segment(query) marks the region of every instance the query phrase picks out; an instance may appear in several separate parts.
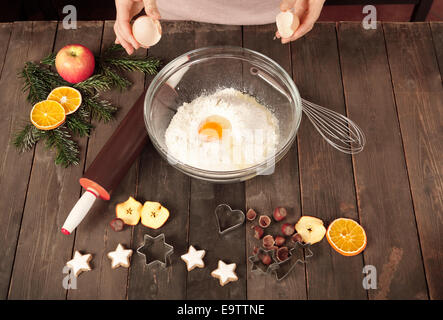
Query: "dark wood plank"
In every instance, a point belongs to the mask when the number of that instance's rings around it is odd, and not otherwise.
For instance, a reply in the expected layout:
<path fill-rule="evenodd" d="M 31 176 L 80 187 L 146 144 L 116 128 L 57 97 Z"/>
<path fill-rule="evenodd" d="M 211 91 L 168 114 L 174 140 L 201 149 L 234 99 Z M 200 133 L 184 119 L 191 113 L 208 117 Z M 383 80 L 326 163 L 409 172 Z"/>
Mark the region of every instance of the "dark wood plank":
<path fill-rule="evenodd" d="M 304 116 L 298 135 L 298 147 L 300 174 L 302 214 L 315 216 L 321 218 L 327 226 L 335 218 L 344 217 L 359 220 L 356 205 L 355 189 L 352 168 L 351 157 L 334 149 L 322 139 L 310 123 L 308 119 Z M 293 75 L 302 97 L 306 99 L 343 114 L 345 110 L 338 52 L 337 48 L 335 24 L 331 23 L 317 23 L 315 28 L 305 37 L 292 43 L 292 53 Z M 321 243 L 317 244 L 312 248 L 314 255 L 307 267 L 307 290 L 309 299 L 366 299 L 367 295 L 362 286 L 362 276 L 363 260 L 361 255 L 350 257 L 344 257 L 334 251 L 324 239 Z"/>
<path fill-rule="evenodd" d="M 14 239 L 2 238 L 3 241 L 8 240 L 10 241 L 5 246 L 0 249 L 0 253 L 5 256 L 6 259 L 0 265 L 0 297 L 6 297 L 7 291 L 8 289 L 12 266 L 18 232 L 19 225 L 18 224 L 11 230 L 16 233 L 10 234 Z M 12 27 L 12 23 L 0 23 L 0 41 L 6 44 L 0 48 L 0 86 L 0 90 L 4 88 L 5 84 L 8 83 L 1 79 L 1 74 L 3 69 L 7 51 L 9 46 L 9 42 L 11 35 Z M 2 126 L 0 130 L 1 135 L 7 135 L 8 128 L 6 126 Z M 0 185 L 3 189 L 3 180 L 4 179 L 0 178 Z M 3 232 L 3 228 L 0 227 L 1 232 L 5 237 L 7 236 L 5 232 Z M 9 230 L 9 226 L 5 223 L 6 230 Z M 7 216 L 2 216 L 3 220 Z M 0 139 L 0 143 L 4 143 Z M 0 206 L 2 209 L 3 207 L 1 204 Z"/>
<path fill-rule="evenodd" d="M 194 270 L 188 274 L 187 299 L 246 299 L 246 270 L 245 247 L 245 235 L 243 227 L 219 237 L 214 217 L 214 210 L 218 204 L 227 203 L 234 209 L 245 209 L 244 183 L 239 183 L 223 185 L 204 182 L 191 178 L 190 220 L 189 235 L 189 243 L 198 248 L 206 249 L 205 264 L 205 269 Z M 236 26 L 227 26 L 202 24 L 196 29 L 196 47 L 202 47 L 212 45 L 242 45 L 242 37 L 241 28 Z M 210 274 L 213 270 L 217 268 L 218 260 L 222 260 L 227 263 L 237 263 L 236 271 L 239 280 L 222 287 L 218 283 Z M 220 74 L 226 75 L 236 73 L 241 76 L 242 71 L 240 65 L 234 69 L 226 66 L 220 66 Z M 229 79 L 225 76 L 225 81 Z"/>
<path fill-rule="evenodd" d="M 340 23 L 338 33 L 344 89 L 348 115 L 360 125 L 367 137 L 367 144 L 364 151 L 354 157 L 354 168 L 360 218 L 368 237 L 368 245 L 364 252 L 365 264 L 376 266 L 378 273 L 378 290 L 369 290 L 370 299 L 415 299 L 428 297 L 414 214 L 400 132 L 386 53 L 383 31 L 380 24 L 376 30 L 364 30 L 359 23 Z"/>
<path fill-rule="evenodd" d="M 66 299 L 66 292 L 62 285 L 62 281 L 65 276 L 62 272 L 63 267 L 71 257 L 74 237 L 64 235 L 60 232 L 60 228 L 79 196 L 81 188 L 78 183 L 79 176 L 81 177 L 84 165 L 86 138 L 78 139 L 81 150 L 81 161 L 79 165 L 65 168 L 54 164 L 53 154 L 49 153 L 43 143 L 38 144 L 36 148 L 33 168 L 29 184 L 26 205 L 24 211 L 9 295 L 10 299 Z M 63 46 L 70 43 L 81 43 L 88 47 L 95 53 L 99 53 L 103 22 L 79 22 L 76 30 L 65 30 L 60 23 L 58 27 L 54 51 L 58 51 Z M 44 52 L 39 52 L 38 59 L 51 52 L 53 41 L 46 25 L 37 24 L 34 29 L 41 28 L 40 37 L 35 41 L 34 46 Z M 80 289 L 85 278 L 79 277 L 77 285 Z M 89 247 L 80 248 L 80 250 L 89 252 Z M 90 252 L 96 256 L 103 252 Z"/>
<path fill-rule="evenodd" d="M 107 253 L 114 250 L 119 242 L 127 248 L 131 247 L 132 232 L 133 228 L 128 226 L 121 232 L 115 232 L 110 228 L 109 223 L 115 216 L 115 205 L 120 202 L 126 201 L 129 196 L 136 197 L 137 163 L 135 163 L 112 195 L 110 201 L 100 201 L 90 212 L 81 225 L 77 228 L 75 242 L 75 250 L 87 250 L 95 254 L 94 263 L 94 272 L 85 273 L 82 277 L 82 283 L 77 290 L 69 290 L 68 299 L 126 299 L 127 289 L 128 269 L 124 268 L 112 269 Z M 103 94 L 103 97 L 120 107 L 114 122 L 106 123 L 94 121 L 95 129 L 89 139 L 87 153 L 86 164 L 87 168 L 130 109 L 143 90 L 144 86 L 144 74 L 128 72 L 124 74 L 134 83 L 127 91 L 116 90 Z M 105 21 L 101 51 L 105 50 L 115 41 L 115 34 L 113 29 L 114 21 Z M 135 54 L 146 57 L 146 49 L 140 49 Z"/>
<path fill-rule="evenodd" d="M 7 51 L 9 46 L 9 42 L 13 25 L 12 23 L 0 23 L 0 39 L 4 45 L 0 49 L 0 75 L 1 77 L 1 72 L 3 69 L 4 64 Z"/>
<path fill-rule="evenodd" d="M 389 62 L 403 141 L 416 219 L 421 245 L 430 299 L 443 299 L 443 275 L 441 271 L 443 267 L 443 221 L 441 215 L 443 207 L 443 94 L 441 78 L 433 46 L 431 32 L 428 24 L 398 24 L 385 24 L 384 28 Z"/>
<path fill-rule="evenodd" d="M 438 63 L 440 71 L 440 75 L 443 76 L 443 22 L 431 22 L 430 25 L 432 33 L 433 42 Z"/>
<path fill-rule="evenodd" d="M 174 253 L 171 258 L 171 266 L 165 270 L 157 268 L 150 269 L 146 268 L 144 259 L 140 256 L 134 256 L 131 267 L 129 280 L 128 299 L 184 299 L 186 295 L 186 269 L 179 256 L 187 251 L 187 240 L 189 209 L 188 205 L 189 201 L 190 183 L 189 178 L 175 169 L 162 159 L 150 142 L 146 147 L 141 157 L 139 175 L 138 192 L 137 196 L 140 201 L 159 201 L 170 210 L 170 217 L 166 224 L 158 230 L 149 229 L 140 224 L 133 231 L 133 246 L 134 250 L 142 244 L 144 234 L 155 236 L 161 233 L 165 234 L 166 242 L 174 246 Z M 182 22 L 162 22 L 163 35 L 160 42 L 148 50 L 148 54 L 162 59 L 165 64 L 184 52 L 194 49 L 194 39 L 193 24 Z"/>
<path fill-rule="evenodd" d="M 274 208 L 280 206 L 287 208 L 288 216 L 284 222 L 295 223 L 301 215 L 298 158 L 296 142 L 287 154 L 277 165 L 273 175 L 259 176 L 246 182 L 246 208 L 254 208 L 260 214 L 272 215 Z M 274 277 L 259 275 L 250 272 L 252 266 L 248 265 L 247 295 L 248 299 L 306 299 L 306 288 L 305 269 L 304 265 L 298 265 L 292 274 L 282 282 L 277 282 Z M 291 54 L 289 45 L 283 45 L 278 41 L 273 40 L 275 32 L 275 24 L 261 26 L 248 26 L 243 28 L 243 44 L 245 48 L 250 48 L 266 55 L 276 61 L 291 75 Z M 251 255 L 254 247 L 262 244 L 254 238 L 250 228 L 253 224 L 247 222 L 246 227 L 247 257 Z M 280 234 L 280 223 L 274 223 L 266 230 L 275 235 Z"/>
<path fill-rule="evenodd" d="M 6 44 L 2 49 L 3 56 L 1 56 L 2 72 L 0 82 L 0 103 L 7 111 L 0 121 L 0 147 L 2 151 L 0 157 L 1 168 L 0 181 L 0 187 L 2 191 L 0 197 L 0 213 L 2 221 L 0 228 L 1 239 L 0 254 L 2 258 L 0 262 L 0 298 L 5 299 L 7 296 L 22 217 L 28 182 L 32 164 L 33 151 L 22 154 L 18 153 L 15 147 L 11 144 L 11 140 L 17 129 L 27 122 L 31 107 L 22 91 L 22 81 L 17 78 L 17 72 L 23 68 L 25 62 L 29 60 L 37 60 L 50 52 L 52 48 L 56 25 L 52 23 L 17 22 L 13 24 L 12 33 L 9 37 L 8 24 L 2 26 L 0 34 L 2 42 Z M 7 47 L 6 59 L 4 55 Z M 9 38 L 9 46 L 6 45 Z"/>

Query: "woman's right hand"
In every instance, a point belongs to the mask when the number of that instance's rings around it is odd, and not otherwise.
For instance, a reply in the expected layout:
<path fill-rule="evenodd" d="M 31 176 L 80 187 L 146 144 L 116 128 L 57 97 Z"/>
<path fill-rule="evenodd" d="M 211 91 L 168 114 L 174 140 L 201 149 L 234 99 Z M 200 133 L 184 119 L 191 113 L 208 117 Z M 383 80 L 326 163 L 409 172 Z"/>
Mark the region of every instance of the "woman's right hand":
<path fill-rule="evenodd" d="M 114 26 L 114 31 L 116 35 L 115 43 L 121 44 L 129 55 L 139 48 L 140 46 L 133 36 L 130 21 L 136 15 L 144 8 L 147 15 L 157 20 L 160 19 L 160 14 L 157 8 L 156 0 L 115 0 L 116 10 L 117 14 Z"/>

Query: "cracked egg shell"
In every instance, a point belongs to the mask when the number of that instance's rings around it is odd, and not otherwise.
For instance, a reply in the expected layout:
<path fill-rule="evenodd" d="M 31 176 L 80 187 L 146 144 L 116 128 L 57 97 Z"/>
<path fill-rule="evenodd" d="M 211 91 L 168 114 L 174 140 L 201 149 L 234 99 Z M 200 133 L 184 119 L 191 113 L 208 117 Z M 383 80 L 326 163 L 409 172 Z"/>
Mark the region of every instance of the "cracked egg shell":
<path fill-rule="evenodd" d="M 132 31 L 135 39 L 142 47 L 146 48 L 154 45 L 159 42 L 161 38 L 162 32 L 161 26 L 159 21 L 147 16 L 141 16 L 135 20 L 132 26 Z"/>

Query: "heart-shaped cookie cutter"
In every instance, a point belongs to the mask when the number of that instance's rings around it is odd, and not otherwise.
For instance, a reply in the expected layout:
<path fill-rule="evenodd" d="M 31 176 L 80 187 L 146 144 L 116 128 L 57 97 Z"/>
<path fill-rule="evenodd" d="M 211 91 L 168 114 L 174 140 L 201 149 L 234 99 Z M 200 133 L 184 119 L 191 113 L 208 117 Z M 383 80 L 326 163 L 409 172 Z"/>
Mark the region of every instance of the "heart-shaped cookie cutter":
<path fill-rule="evenodd" d="M 173 246 L 172 246 L 165 242 L 165 237 L 164 233 L 163 233 L 155 237 L 153 237 L 147 234 L 144 235 L 144 240 L 143 245 L 137 248 L 137 253 L 145 257 L 145 263 L 148 268 L 158 265 L 162 268 L 166 268 L 169 264 L 169 258 L 172 254 L 174 250 Z"/>
<path fill-rule="evenodd" d="M 216 207 L 215 212 L 215 216 L 219 234 L 223 235 L 231 231 L 236 229 L 242 225 L 245 220 L 245 215 L 243 211 L 238 209 L 233 210 L 229 205 L 225 204 L 221 204 Z"/>

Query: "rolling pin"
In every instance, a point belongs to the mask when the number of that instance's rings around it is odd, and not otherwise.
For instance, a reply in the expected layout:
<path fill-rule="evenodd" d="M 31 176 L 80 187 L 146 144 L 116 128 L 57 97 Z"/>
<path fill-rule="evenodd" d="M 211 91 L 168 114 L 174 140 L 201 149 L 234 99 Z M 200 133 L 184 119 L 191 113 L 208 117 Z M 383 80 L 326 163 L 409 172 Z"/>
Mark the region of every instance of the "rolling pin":
<path fill-rule="evenodd" d="M 111 136 L 83 175 L 79 180 L 80 185 L 86 190 L 72 209 L 62 227 L 61 232 L 66 235 L 71 234 L 84 218 L 98 197 L 104 200 L 109 200 L 113 192 L 141 152 L 148 140 L 148 135 L 144 120 L 144 102 L 146 89 L 140 96 L 125 117 Z M 160 104 L 159 108 L 175 109 L 171 107 L 176 105 L 177 94 L 175 88 L 178 83 L 188 68 L 185 67 L 169 79 L 161 88 L 156 95 L 156 103 Z"/>

